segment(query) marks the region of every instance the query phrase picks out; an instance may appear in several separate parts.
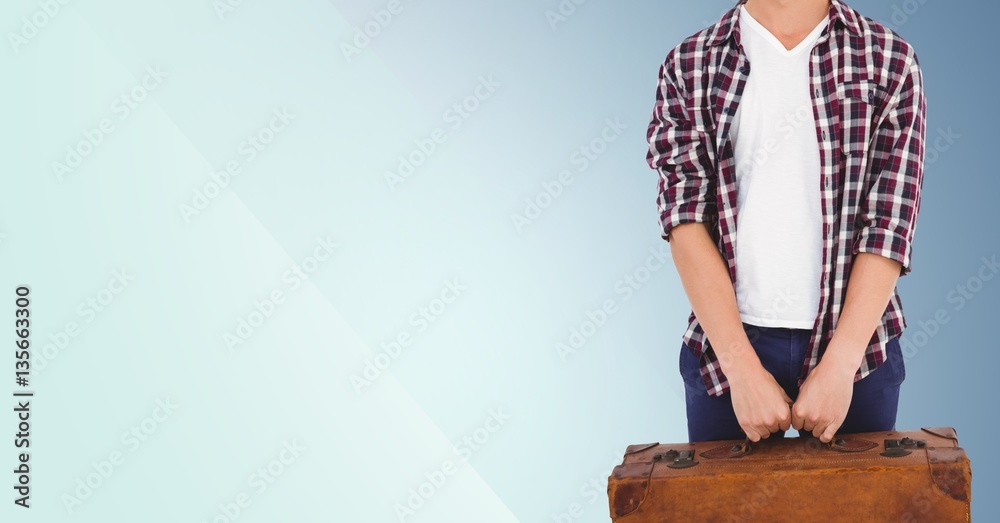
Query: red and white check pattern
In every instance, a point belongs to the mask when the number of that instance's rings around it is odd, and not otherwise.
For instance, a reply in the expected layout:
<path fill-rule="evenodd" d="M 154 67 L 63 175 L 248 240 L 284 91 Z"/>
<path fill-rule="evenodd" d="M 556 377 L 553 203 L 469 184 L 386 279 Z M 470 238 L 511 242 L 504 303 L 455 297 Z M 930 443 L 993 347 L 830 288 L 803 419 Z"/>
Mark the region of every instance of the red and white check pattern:
<path fill-rule="evenodd" d="M 926 105 L 921 71 L 914 50 L 893 31 L 865 17 L 839 0 L 831 0 L 830 22 L 813 48 L 810 63 L 815 129 L 820 149 L 821 167 L 820 180 L 823 221 L 823 264 L 819 307 L 799 385 L 819 361 L 838 323 L 854 256 L 860 252 L 874 253 L 902 263 L 901 276 L 910 272 L 911 246 L 920 205 L 924 163 Z M 657 201 L 663 238 L 669 242 L 671 229 L 680 223 L 707 222 L 735 283 L 736 167 L 728 132 L 751 68 L 740 44 L 739 8 L 747 0 L 741 0 L 715 24 L 689 37 L 668 53 L 660 71 L 655 105 L 647 135 L 649 142 L 648 164 L 659 172 Z M 860 380 L 886 361 L 885 343 L 907 327 L 898 293 L 895 289 L 854 380 Z M 729 383 L 708 340 L 692 310 L 683 340 L 701 359 L 701 372 L 710 395 L 719 396 L 729 391 Z"/>

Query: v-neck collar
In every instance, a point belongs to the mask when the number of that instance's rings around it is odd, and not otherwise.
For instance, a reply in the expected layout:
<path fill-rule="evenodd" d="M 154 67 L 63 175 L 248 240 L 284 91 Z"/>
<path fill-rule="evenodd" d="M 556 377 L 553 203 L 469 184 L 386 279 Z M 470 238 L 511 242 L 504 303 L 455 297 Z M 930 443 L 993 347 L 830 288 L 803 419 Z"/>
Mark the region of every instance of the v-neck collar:
<path fill-rule="evenodd" d="M 746 10 L 744 5 L 741 5 L 739 22 L 744 22 L 757 32 L 774 46 L 778 52 L 785 56 L 793 56 L 799 54 L 816 39 L 829 22 L 829 18 L 824 17 L 812 31 L 806 36 L 792 49 L 787 49 L 781 41 L 759 22 Z"/>

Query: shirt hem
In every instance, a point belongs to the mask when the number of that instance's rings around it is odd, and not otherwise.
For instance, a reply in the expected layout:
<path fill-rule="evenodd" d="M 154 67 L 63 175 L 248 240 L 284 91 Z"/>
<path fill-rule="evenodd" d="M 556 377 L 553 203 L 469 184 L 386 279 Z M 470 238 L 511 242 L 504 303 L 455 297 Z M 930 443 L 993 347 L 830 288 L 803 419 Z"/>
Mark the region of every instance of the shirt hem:
<path fill-rule="evenodd" d="M 812 330 L 815 323 L 815 319 L 811 320 L 796 320 L 774 319 L 767 319 L 747 314 L 740 312 L 742 322 L 761 327 L 778 328 L 784 328 L 805 329 Z"/>

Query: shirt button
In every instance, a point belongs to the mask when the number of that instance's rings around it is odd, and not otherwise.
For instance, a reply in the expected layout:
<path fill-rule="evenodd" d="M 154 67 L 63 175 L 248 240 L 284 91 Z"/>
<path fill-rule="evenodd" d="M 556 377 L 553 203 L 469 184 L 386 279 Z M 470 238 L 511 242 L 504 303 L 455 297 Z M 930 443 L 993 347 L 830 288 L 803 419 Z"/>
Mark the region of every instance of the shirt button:
<path fill-rule="evenodd" d="M 821 91 L 818 89 L 816 89 L 815 92 L 815 97 L 819 98 L 820 96 L 821 98 Z"/>
<path fill-rule="evenodd" d="M 750 70 L 749 66 L 745 64 L 740 68 L 741 73 L 745 74 L 749 74 Z"/>
<path fill-rule="evenodd" d="M 826 140 L 827 136 L 827 135 L 825 131 L 822 131 L 821 134 L 823 140 Z"/>
<path fill-rule="evenodd" d="M 874 93 L 873 91 L 869 91 L 868 96 L 868 100 L 870 101 L 874 101 Z"/>

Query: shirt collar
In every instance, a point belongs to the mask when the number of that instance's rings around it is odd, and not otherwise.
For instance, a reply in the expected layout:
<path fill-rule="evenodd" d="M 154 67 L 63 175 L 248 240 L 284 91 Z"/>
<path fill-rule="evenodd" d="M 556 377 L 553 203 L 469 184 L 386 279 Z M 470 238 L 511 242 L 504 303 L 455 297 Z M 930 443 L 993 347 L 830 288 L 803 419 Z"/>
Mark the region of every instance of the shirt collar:
<path fill-rule="evenodd" d="M 725 13 L 715 26 L 713 36 L 707 43 L 711 46 L 717 46 L 728 40 L 735 33 L 739 39 L 739 28 L 738 24 L 739 8 L 748 0 L 738 0 L 736 6 Z M 857 35 L 862 33 L 859 25 L 858 14 L 840 0 L 830 0 L 830 10 L 829 19 L 831 25 L 838 20 L 853 33 Z"/>

